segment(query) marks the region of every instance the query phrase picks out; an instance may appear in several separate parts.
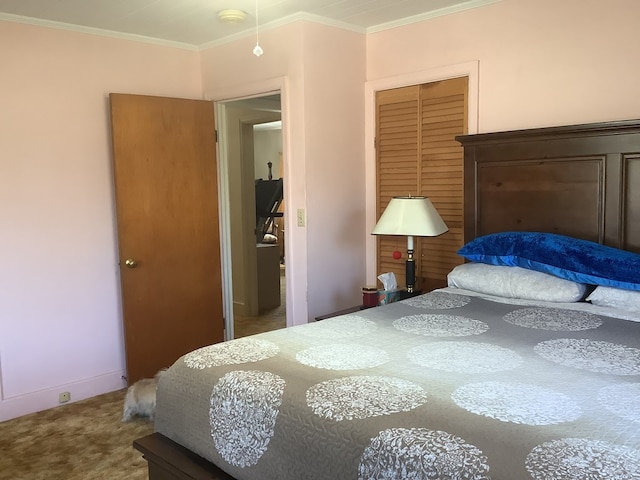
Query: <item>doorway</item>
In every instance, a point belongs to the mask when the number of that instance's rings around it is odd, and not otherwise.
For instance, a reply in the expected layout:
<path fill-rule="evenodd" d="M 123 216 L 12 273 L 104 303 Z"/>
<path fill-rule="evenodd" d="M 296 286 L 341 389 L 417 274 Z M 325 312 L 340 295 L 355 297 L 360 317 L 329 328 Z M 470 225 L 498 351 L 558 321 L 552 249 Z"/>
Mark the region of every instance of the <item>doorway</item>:
<path fill-rule="evenodd" d="M 284 232 L 284 207 L 282 192 L 275 203 L 269 203 L 270 213 L 263 213 L 264 188 L 279 184 L 281 193 L 283 184 L 282 125 L 281 99 L 279 92 L 262 96 L 232 100 L 218 103 L 219 131 L 218 135 L 221 175 L 226 181 L 228 199 L 225 225 L 228 229 L 226 257 L 232 260 L 225 268 L 226 277 L 225 284 L 230 290 L 226 304 L 227 327 L 226 340 L 286 327 L 286 298 Z"/>

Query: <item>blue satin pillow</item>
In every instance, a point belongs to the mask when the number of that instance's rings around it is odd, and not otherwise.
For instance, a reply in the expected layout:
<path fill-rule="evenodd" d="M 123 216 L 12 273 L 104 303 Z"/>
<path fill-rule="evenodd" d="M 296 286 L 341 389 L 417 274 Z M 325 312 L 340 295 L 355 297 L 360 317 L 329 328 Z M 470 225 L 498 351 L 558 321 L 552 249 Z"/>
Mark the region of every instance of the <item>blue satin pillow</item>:
<path fill-rule="evenodd" d="M 471 261 L 495 265 L 516 266 L 547 273 L 576 282 L 597 285 L 601 285 L 630 290 L 640 290 L 640 255 L 630 252 L 606 246 L 597 243 L 556 234 L 532 232 L 503 232 L 479 237 L 469 242 L 459 250 L 458 254 Z"/>

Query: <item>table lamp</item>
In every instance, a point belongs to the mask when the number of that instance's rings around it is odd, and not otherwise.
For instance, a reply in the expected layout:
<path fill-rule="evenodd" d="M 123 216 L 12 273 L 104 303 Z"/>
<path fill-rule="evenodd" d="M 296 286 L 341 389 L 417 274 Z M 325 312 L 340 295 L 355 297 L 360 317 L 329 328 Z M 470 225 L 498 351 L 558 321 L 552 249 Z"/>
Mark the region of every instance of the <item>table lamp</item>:
<path fill-rule="evenodd" d="M 447 232 L 448 228 L 428 198 L 423 196 L 396 196 L 391 199 L 372 232 L 373 235 L 407 235 L 406 286 L 407 292 L 413 292 L 415 287 L 415 261 L 413 257 L 414 249 L 414 236 L 437 236 Z"/>

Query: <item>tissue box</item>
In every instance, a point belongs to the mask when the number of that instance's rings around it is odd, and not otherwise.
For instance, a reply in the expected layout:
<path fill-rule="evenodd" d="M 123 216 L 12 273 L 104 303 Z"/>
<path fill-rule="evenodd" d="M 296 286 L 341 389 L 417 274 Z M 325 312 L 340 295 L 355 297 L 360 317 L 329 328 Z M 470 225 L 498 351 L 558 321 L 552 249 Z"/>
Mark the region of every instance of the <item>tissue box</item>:
<path fill-rule="evenodd" d="M 395 290 L 378 290 L 378 305 L 383 305 L 391 303 L 400 300 L 400 288 Z"/>

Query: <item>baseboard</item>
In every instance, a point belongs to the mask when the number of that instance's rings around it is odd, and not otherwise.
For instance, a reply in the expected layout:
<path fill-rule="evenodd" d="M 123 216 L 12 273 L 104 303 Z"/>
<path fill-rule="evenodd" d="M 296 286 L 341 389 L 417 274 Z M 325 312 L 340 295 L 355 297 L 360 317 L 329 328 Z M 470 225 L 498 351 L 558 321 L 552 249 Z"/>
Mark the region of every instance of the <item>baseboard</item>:
<path fill-rule="evenodd" d="M 59 403 L 59 395 L 63 392 L 69 392 L 71 397 L 70 403 L 124 388 L 126 384 L 123 378 L 125 371 L 118 371 L 96 377 L 51 388 L 13 397 L 3 398 L 0 402 L 0 422 L 63 405 Z"/>

